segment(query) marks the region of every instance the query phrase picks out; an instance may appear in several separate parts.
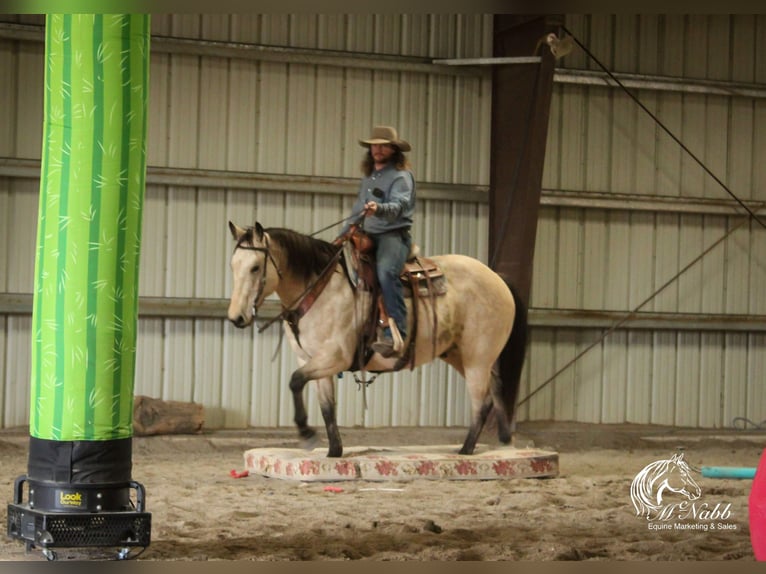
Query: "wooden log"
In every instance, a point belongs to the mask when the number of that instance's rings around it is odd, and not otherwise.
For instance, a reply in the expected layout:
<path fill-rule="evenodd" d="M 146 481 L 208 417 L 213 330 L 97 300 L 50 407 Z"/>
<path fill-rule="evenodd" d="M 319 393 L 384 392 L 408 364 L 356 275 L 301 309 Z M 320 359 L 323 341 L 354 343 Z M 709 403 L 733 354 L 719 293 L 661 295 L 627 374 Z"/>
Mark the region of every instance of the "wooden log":
<path fill-rule="evenodd" d="M 199 432 L 202 428 L 204 423 L 204 407 L 200 404 L 177 401 L 167 401 L 139 395 L 134 397 L 133 424 L 134 435 L 141 436 L 164 434 L 191 434 Z"/>

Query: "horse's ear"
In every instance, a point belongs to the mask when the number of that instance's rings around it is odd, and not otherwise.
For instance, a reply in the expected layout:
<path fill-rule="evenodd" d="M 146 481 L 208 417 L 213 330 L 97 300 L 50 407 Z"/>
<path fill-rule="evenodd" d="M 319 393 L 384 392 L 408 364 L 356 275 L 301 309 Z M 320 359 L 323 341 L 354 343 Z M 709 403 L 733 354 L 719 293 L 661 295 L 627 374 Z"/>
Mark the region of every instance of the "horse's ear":
<path fill-rule="evenodd" d="M 231 233 L 235 241 L 239 241 L 247 232 L 247 230 L 240 227 L 233 223 L 234 222 L 229 221 L 228 224 Z"/>
<path fill-rule="evenodd" d="M 260 223 L 256 221 L 254 226 L 255 230 L 256 233 L 259 240 L 262 240 L 264 235 L 265 231 L 263 227 Z"/>

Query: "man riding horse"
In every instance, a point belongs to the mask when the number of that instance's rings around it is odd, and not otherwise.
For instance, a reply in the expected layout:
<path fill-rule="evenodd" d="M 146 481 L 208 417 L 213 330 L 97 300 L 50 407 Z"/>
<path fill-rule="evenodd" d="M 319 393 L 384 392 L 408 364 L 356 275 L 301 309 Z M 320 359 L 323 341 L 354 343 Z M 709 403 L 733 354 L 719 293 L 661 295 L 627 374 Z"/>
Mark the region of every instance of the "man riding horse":
<path fill-rule="evenodd" d="M 384 327 L 380 337 L 371 347 L 385 358 L 401 355 L 407 334 L 407 314 L 402 286 L 399 276 L 410 252 L 412 241 L 410 233 L 415 207 L 415 180 L 410 168 L 410 164 L 404 153 L 411 150 L 410 143 L 399 138 L 395 128 L 388 126 L 375 126 L 370 138 L 358 141 L 367 151 L 361 165 L 364 176 L 361 181 L 357 199 L 352 209 L 353 218 L 364 215 L 363 230 L 372 239 L 376 264 L 376 270 L 382 293 L 385 310 L 394 323 Z M 352 226 L 349 222 L 341 232 L 342 238 Z"/>

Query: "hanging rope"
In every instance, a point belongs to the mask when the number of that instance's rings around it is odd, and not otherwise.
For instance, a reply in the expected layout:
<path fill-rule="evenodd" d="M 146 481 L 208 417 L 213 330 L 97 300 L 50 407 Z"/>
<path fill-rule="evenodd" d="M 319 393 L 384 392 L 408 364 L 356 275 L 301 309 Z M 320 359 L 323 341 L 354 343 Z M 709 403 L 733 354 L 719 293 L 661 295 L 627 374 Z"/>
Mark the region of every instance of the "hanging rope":
<path fill-rule="evenodd" d="M 622 83 L 600 60 L 578 40 L 576 36 L 563 25 L 562 29 L 571 36 L 574 41 L 616 84 L 646 113 L 650 116 L 665 133 L 670 137 L 717 183 L 749 214 L 751 218 L 758 222 L 762 227 L 766 228 L 766 223 L 762 220 L 735 194 L 730 190 L 728 186 L 709 169 L 677 136 Z"/>
<path fill-rule="evenodd" d="M 678 144 L 709 175 L 748 213 L 748 217 L 741 221 L 689 263 L 624 317 L 610 327 L 596 340 L 584 349 L 529 394 L 518 402 L 516 406 L 521 406 L 542 390 L 589 351 L 600 344 L 613 332 L 629 321 L 645 306 L 715 248 L 752 219 L 759 223 L 762 227 L 766 228 L 766 224 L 742 201 L 677 137 L 633 94 L 571 33 L 565 26 L 561 27 L 591 59 L 608 74 L 610 78 Z"/>
<path fill-rule="evenodd" d="M 603 342 L 606 337 L 630 320 L 642 308 L 673 283 L 681 276 L 737 230 L 748 222 L 750 218 L 742 218 L 744 219 L 731 229 L 723 236 L 713 243 L 698 256 L 690 262 L 677 274 L 664 283 L 661 287 L 642 302 L 638 306 L 619 321 L 606 330 L 601 337 L 596 340 L 578 354 L 522 400 L 518 402 L 518 407 L 526 402 L 539 392 L 584 355 L 593 348 Z"/>

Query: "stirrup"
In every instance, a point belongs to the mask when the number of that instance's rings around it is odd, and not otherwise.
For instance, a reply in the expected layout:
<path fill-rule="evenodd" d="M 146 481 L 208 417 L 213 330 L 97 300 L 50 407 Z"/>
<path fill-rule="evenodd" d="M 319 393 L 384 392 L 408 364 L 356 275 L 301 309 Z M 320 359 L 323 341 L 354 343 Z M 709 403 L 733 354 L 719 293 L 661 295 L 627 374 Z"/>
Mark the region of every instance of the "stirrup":
<path fill-rule="evenodd" d="M 404 342 L 399 330 L 394 320 L 389 317 L 388 319 L 389 327 L 391 334 L 391 339 L 379 337 L 377 341 L 372 344 L 372 349 L 385 358 L 389 358 L 393 356 L 401 356 L 404 349 Z"/>

